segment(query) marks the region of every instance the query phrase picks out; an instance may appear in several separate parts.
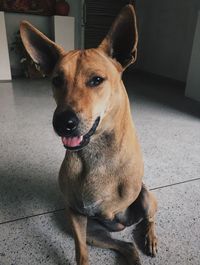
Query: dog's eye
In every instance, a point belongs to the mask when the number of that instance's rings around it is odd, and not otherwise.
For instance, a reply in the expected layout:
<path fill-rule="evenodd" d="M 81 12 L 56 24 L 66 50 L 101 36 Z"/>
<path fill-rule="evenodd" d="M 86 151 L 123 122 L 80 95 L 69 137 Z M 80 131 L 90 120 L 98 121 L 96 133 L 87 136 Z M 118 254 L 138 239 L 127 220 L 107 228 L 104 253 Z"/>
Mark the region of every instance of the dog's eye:
<path fill-rule="evenodd" d="M 53 77 L 52 82 L 52 84 L 56 87 L 61 87 L 63 84 L 63 78 L 61 76 L 57 75 L 58 76 Z"/>
<path fill-rule="evenodd" d="M 95 87 L 101 84 L 104 80 L 105 79 L 99 76 L 95 76 L 93 77 L 85 84 L 90 87 Z"/>

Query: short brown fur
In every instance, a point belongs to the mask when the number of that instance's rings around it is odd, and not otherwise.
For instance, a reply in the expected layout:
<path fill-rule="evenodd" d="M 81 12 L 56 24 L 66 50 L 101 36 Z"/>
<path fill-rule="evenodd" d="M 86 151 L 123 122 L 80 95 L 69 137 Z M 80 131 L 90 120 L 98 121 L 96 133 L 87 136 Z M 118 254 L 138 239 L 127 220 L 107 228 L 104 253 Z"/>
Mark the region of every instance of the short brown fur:
<path fill-rule="evenodd" d="M 22 22 L 20 28 L 23 44 L 34 61 L 39 64 L 45 73 L 53 76 L 62 75 L 63 83 L 59 88 L 53 88 L 58 113 L 65 111 L 69 107 L 77 114 L 80 120 L 80 133 L 84 135 L 88 132 L 97 116 L 101 117 L 99 125 L 89 144 L 84 148 L 76 152 L 67 151 L 59 172 L 59 185 L 63 194 L 75 239 L 77 265 L 88 265 L 88 254 L 86 241 L 99 247 L 114 249 L 122 254 L 129 264 L 141 264 L 137 251 L 134 244 L 125 242 L 111 238 L 110 231 L 119 231 L 132 224 L 144 220 L 146 225 L 146 246 L 147 254 L 155 257 L 157 250 L 157 241 L 154 230 L 154 217 L 157 207 L 156 199 L 142 183 L 143 171 L 143 159 L 132 119 L 128 97 L 121 78 L 122 73 L 128 65 L 135 62 L 138 42 L 135 13 L 133 7 L 128 5 L 121 12 L 107 36 L 98 48 L 85 50 L 65 52 L 62 48 L 51 41 L 27 22 Z M 88 80 L 95 75 L 103 77 L 104 81 L 94 89 L 87 86 Z M 127 42 L 123 37 L 120 43 L 120 29 L 124 29 L 127 36 Z"/>

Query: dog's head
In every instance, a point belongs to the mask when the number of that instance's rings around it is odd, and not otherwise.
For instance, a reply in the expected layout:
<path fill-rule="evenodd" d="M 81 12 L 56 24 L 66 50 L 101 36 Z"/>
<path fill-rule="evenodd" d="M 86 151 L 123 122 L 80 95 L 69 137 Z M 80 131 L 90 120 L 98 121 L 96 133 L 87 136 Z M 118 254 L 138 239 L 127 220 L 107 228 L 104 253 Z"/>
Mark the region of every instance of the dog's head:
<path fill-rule="evenodd" d="M 23 43 L 27 51 L 35 63 L 39 65 L 46 75 L 51 75 L 54 96 L 57 106 L 53 118 L 53 125 L 56 132 L 62 139 L 64 145 L 67 149 L 74 150 L 79 150 L 88 144 L 92 135 L 97 134 L 103 130 L 109 130 L 109 113 L 116 113 L 120 108 L 120 103 L 123 97 L 124 89 L 121 82 L 121 77 L 122 73 L 126 67 L 135 61 L 136 57 L 138 34 L 137 36 L 136 18 L 133 6 L 129 5 L 124 7 L 112 26 L 107 36 L 97 48 L 84 50 L 78 50 L 66 52 L 59 46 L 49 39 L 26 21 L 22 22 L 20 26 L 20 31 Z"/>

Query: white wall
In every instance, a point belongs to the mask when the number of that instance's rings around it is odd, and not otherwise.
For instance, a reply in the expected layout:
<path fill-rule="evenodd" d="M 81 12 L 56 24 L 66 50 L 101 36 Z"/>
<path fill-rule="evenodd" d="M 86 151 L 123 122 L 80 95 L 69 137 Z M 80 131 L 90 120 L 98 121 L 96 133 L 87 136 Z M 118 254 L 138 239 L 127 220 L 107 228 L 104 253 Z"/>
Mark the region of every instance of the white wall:
<path fill-rule="evenodd" d="M 198 10 L 200 7 L 200 0 L 166 0 L 168 1 L 160 0 L 137 0 L 137 10 L 140 34 L 139 49 L 138 68 L 150 72 L 167 77 L 182 81 L 186 81 L 192 46 L 194 35 L 197 18 Z"/>
<path fill-rule="evenodd" d="M 7 41 L 6 31 L 4 17 L 4 13 L 2 12 L 0 12 L 0 48 L 0 80 L 11 80 L 11 75 L 10 68 L 9 57 Z"/>

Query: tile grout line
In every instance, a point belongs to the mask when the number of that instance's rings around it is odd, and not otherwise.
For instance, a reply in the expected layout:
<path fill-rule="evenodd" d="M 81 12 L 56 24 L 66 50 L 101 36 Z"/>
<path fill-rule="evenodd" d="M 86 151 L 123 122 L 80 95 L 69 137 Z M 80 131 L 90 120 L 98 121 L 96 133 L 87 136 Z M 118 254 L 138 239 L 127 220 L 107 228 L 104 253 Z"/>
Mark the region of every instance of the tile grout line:
<path fill-rule="evenodd" d="M 0 225 L 11 223 L 18 221 L 23 220 L 34 217 L 36 217 L 49 214 L 63 211 L 66 209 L 64 208 L 60 209 L 59 209 L 46 212 L 36 214 L 32 215 L 19 218 L 6 221 L 0 222 Z"/>
<path fill-rule="evenodd" d="M 15 219 L 10 220 L 8 221 L 0 222 L 0 225 L 11 223 L 18 221 L 23 220 L 34 217 L 36 217 L 49 214 L 63 211 L 66 209 L 64 208 L 60 209 L 59 209 L 46 212 L 40 213 L 33 215 L 23 217 Z M 183 184 L 196 181 L 199 180 L 200 180 L 200 178 L 197 178 L 193 179 L 180 182 L 175 183 L 162 186 L 159 186 L 154 188 L 150 188 L 150 191 L 152 191 L 165 188 L 180 185 L 178 184 Z"/>
<path fill-rule="evenodd" d="M 151 191 L 160 189 L 169 187 L 174 186 L 176 186 L 180 184 L 183 184 L 196 181 L 199 180 L 200 180 L 200 178 L 194 178 L 196 179 L 192 179 L 179 182 L 165 185 L 156 187 L 154 188 L 150 188 Z"/>

